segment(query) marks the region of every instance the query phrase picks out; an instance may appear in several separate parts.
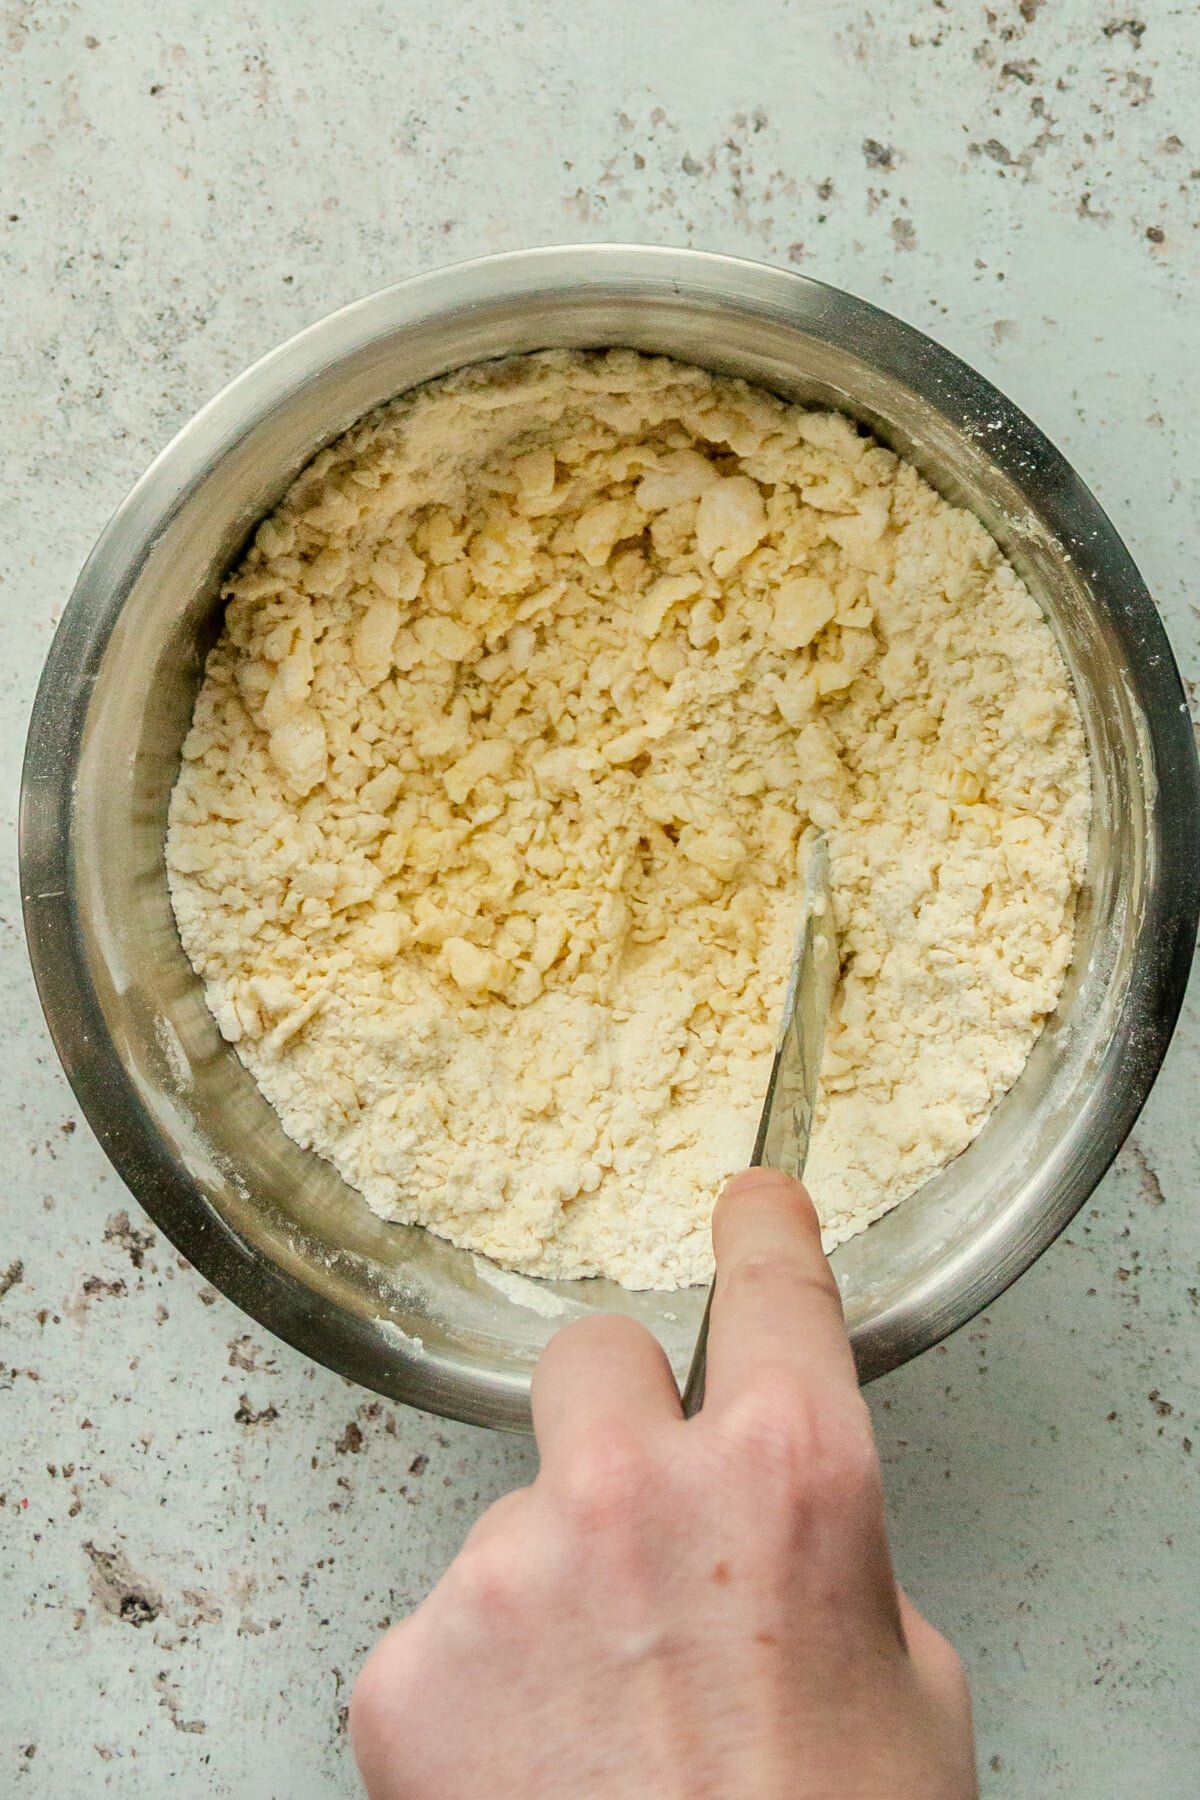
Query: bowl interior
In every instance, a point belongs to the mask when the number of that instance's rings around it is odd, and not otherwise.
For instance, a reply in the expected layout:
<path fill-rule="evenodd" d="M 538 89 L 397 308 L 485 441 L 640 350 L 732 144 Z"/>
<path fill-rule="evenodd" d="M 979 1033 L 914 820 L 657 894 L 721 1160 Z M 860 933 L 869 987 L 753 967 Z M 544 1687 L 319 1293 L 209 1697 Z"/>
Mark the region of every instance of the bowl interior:
<path fill-rule="evenodd" d="M 71 944 L 93 991 L 74 1000 L 77 1038 L 59 1047 L 118 1166 L 169 1234 L 252 1314 L 335 1367 L 379 1390 L 485 1423 L 523 1425 L 530 1370 L 545 1339 L 561 1320 L 598 1308 L 624 1311 L 648 1324 L 682 1372 L 700 1316 L 701 1293 L 631 1294 L 603 1281 L 548 1284 L 514 1277 L 419 1230 L 382 1224 L 326 1163 L 294 1146 L 213 1023 L 175 932 L 162 864 L 166 806 L 216 615 L 218 583 L 250 531 L 313 453 L 370 407 L 457 365 L 540 347 L 624 345 L 683 358 L 852 415 L 985 522 L 1049 616 L 1076 685 L 1089 743 L 1095 801 L 1089 872 L 1072 967 L 1059 1009 L 1016 1085 L 968 1151 L 901 1207 L 834 1254 L 862 1372 L 871 1376 L 923 1347 L 995 1295 L 1069 1217 L 1112 1154 L 1103 1070 L 1139 1052 L 1131 991 L 1140 926 L 1156 881 L 1156 775 L 1128 630 L 1112 600 L 1114 569 L 1088 557 L 1104 520 L 1061 460 L 995 391 L 924 339 L 834 292 L 779 276 L 783 292 L 721 268 L 685 281 L 611 276 L 552 282 L 545 271 L 494 295 L 420 282 L 375 298 L 286 345 L 203 412 L 151 470 L 97 548 L 56 646 L 60 673 L 83 662 L 95 673 L 82 698 L 61 696 L 61 729 L 77 762 L 67 812 Z M 97 1075 L 87 1047 L 98 1034 L 117 1052 Z M 43 727 L 52 733 L 56 692 L 45 693 Z M 1147 1037 L 1151 1077 L 1162 1047 Z"/>

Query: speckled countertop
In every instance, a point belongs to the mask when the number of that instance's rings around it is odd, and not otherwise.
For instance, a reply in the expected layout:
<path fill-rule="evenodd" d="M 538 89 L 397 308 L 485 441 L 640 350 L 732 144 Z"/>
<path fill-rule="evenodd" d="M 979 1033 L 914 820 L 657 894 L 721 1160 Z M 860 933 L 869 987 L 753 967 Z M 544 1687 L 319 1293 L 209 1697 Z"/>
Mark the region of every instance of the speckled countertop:
<path fill-rule="evenodd" d="M 1058 441 L 1118 521 L 1160 602 L 1186 674 L 1198 675 L 1196 306 L 1200 266 L 1200 19 L 1189 0 L 800 0 L 478 1 L 469 7 L 321 0 L 10 0 L 4 8 L 4 484 L 0 683 L 5 811 L 12 813 L 25 718 L 45 648 L 84 555 L 127 485 L 200 402 L 260 352 L 337 304 L 436 262 L 538 242 L 620 237 L 742 251 L 848 286 L 930 331 L 998 382 Z M 343 1715 L 353 1671 L 376 1632 L 427 1590 L 484 1504 L 532 1472 L 529 1447 L 380 1403 L 269 1340 L 193 1274 L 131 1203 L 80 1120 L 45 1034 L 26 968 L 12 856 L 0 897 L 4 1163 L 0 1236 L 0 1794 L 315 1800 L 356 1792 Z M 1092 1205 L 1030 1275 L 970 1330 L 872 1389 L 903 1580 L 965 1654 L 974 1678 L 984 1789 L 989 1796 L 1180 1800 L 1195 1793 L 1200 1673 L 1200 1207 L 1200 1045 L 1194 1000 L 1142 1123 Z"/>

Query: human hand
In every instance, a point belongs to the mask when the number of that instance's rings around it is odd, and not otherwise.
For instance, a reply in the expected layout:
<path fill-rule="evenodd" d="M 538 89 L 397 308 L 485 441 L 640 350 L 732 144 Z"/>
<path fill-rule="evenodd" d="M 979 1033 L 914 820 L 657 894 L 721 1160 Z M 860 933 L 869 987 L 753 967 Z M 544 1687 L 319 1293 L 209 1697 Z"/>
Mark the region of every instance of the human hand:
<path fill-rule="evenodd" d="M 532 1407 L 542 1465 L 533 1486 L 502 1498 L 479 1520 L 450 1569 L 423 1604 L 379 1643 L 358 1678 L 349 1715 L 353 1744 L 370 1800 L 632 1800 L 969 1800 L 977 1794 L 968 1689 L 957 1655 L 896 1588 L 889 1555 L 880 1467 L 814 1210 L 802 1186 L 777 1173 L 754 1169 L 730 1183 L 713 1217 L 718 1276 L 711 1317 L 707 1391 L 701 1414 L 685 1423 L 667 1360 L 652 1335 L 625 1317 L 598 1316 L 569 1325 L 550 1342 L 535 1372 Z"/>

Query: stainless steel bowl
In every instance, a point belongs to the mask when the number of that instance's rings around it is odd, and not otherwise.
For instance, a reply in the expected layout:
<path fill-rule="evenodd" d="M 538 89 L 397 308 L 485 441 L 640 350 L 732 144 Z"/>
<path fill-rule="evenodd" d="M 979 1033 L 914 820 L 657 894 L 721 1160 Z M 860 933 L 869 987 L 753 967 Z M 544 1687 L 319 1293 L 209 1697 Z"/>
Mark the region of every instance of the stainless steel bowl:
<path fill-rule="evenodd" d="M 162 862 L 166 805 L 206 651 L 216 633 L 218 582 L 253 528 L 315 451 L 375 404 L 458 365 L 539 347 L 624 345 L 674 355 L 852 415 L 983 520 L 1045 608 L 1071 670 L 1087 728 L 1096 817 L 1074 961 L 1059 1008 L 1018 1082 L 968 1151 L 900 1208 L 834 1254 L 861 1371 L 868 1378 L 918 1354 L 994 1298 L 1042 1252 L 1090 1194 L 1136 1119 L 1172 1033 L 1190 966 L 1200 891 L 1200 780 L 1181 684 L 1156 610 L 1118 535 L 1082 483 L 1031 422 L 982 378 L 921 334 L 853 297 L 793 274 L 714 255 L 640 247 L 576 246 L 497 257 L 439 271 L 372 295 L 306 330 L 231 383 L 156 459 L 111 521 L 83 570 L 48 657 L 29 732 L 22 796 L 22 877 L 30 955 L 55 1043 L 85 1113 L 117 1169 L 156 1222 L 202 1273 L 263 1325 L 335 1370 L 395 1398 L 486 1425 L 527 1428 L 529 1375 L 541 1345 L 561 1319 L 596 1309 L 621 1309 L 650 1325 L 682 1372 L 704 1300 L 701 1293 L 632 1295 L 602 1281 L 546 1284 L 517 1280 L 419 1230 L 382 1224 L 326 1164 L 294 1146 L 215 1027 L 174 931 Z"/>

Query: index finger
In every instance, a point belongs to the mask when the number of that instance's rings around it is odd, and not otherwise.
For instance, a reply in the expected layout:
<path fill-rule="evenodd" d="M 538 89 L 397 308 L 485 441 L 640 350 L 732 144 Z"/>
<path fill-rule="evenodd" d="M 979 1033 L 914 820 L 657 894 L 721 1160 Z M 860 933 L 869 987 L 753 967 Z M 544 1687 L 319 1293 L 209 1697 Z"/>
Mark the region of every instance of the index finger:
<path fill-rule="evenodd" d="M 836 1283 L 821 1246 L 819 1221 L 804 1185 L 777 1171 L 756 1167 L 736 1177 L 726 1186 L 713 1216 L 713 1235 L 717 1267 L 710 1320 L 705 1410 L 719 1409 L 749 1390 L 766 1369 L 782 1370 L 811 1379 L 815 1391 L 831 1398 L 840 1392 L 857 1392 L 858 1383 Z"/>

